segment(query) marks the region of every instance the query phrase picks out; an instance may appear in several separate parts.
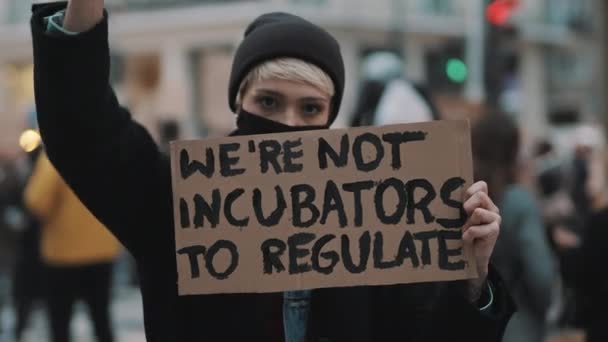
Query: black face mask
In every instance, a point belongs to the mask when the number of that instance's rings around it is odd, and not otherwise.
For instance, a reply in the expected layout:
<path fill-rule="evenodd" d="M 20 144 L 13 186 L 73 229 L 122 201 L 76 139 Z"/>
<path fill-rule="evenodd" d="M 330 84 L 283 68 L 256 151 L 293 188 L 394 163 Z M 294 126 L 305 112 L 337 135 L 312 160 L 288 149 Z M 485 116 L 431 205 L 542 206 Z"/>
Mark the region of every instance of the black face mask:
<path fill-rule="evenodd" d="M 237 129 L 230 134 L 230 136 L 252 135 L 259 134 L 281 133 L 288 132 L 306 131 L 310 130 L 327 129 L 328 125 L 302 126 L 292 126 L 268 119 L 258 115 L 250 113 L 242 109 L 238 114 L 237 121 Z"/>

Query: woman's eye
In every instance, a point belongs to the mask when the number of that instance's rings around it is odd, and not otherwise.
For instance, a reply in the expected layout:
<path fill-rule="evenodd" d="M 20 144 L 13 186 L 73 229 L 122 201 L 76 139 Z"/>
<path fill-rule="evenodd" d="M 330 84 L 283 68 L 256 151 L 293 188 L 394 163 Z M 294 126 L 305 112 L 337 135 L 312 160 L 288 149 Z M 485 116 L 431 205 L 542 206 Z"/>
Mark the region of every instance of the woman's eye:
<path fill-rule="evenodd" d="M 277 103 L 277 102 L 274 98 L 270 97 L 263 97 L 259 99 L 258 102 L 264 109 L 272 109 L 276 107 Z"/>
<path fill-rule="evenodd" d="M 305 114 L 312 115 L 317 114 L 322 111 L 321 110 L 320 106 L 315 104 L 308 104 L 303 106 L 303 110 Z"/>

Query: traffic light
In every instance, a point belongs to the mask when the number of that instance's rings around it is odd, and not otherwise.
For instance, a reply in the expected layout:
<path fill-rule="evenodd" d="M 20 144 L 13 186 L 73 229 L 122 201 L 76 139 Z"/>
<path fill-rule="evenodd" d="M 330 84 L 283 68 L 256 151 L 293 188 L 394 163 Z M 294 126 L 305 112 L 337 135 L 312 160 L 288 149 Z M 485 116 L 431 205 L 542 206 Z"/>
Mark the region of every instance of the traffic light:
<path fill-rule="evenodd" d="M 487 6 L 486 11 L 486 17 L 489 22 L 494 25 L 498 26 L 502 26 L 506 24 L 510 18 L 511 14 L 516 10 L 519 5 L 519 0 L 494 0 Z"/>
<path fill-rule="evenodd" d="M 450 94 L 459 94 L 464 90 L 464 86 L 469 76 L 469 70 L 470 66 L 466 64 L 464 59 L 465 53 L 465 41 L 462 39 L 450 39 L 426 51 L 426 71 L 428 86 L 437 93 Z"/>
<path fill-rule="evenodd" d="M 468 76 L 468 68 L 462 59 L 458 58 L 451 58 L 446 61 L 445 70 L 446 74 L 449 80 L 456 83 L 461 83 L 465 82 Z"/>

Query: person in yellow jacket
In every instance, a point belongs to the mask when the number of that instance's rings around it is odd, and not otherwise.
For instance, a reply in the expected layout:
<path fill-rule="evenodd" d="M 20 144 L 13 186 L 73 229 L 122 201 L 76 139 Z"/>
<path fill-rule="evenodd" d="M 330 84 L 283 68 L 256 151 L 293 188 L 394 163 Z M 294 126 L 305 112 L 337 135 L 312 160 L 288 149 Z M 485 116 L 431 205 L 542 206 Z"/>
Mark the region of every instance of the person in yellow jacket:
<path fill-rule="evenodd" d="M 30 210 L 38 217 L 42 225 L 41 238 L 41 255 L 47 269 L 48 305 L 52 342 L 65 342 L 70 340 L 69 329 L 74 302 L 79 299 L 83 300 L 88 306 L 98 342 L 113 342 L 113 335 L 109 308 L 112 267 L 113 263 L 120 253 L 121 246 L 112 234 L 90 213 L 57 172 L 45 154 L 41 153 L 25 191 L 25 201 Z"/>

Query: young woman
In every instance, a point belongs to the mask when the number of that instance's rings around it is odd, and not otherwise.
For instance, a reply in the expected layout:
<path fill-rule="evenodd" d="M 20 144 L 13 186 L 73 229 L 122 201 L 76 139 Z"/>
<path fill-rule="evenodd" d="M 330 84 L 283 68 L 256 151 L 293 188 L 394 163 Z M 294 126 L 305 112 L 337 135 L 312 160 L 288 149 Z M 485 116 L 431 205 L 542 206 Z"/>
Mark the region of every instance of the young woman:
<path fill-rule="evenodd" d="M 282 294 L 247 294 L 178 296 L 169 159 L 160 152 L 146 130 L 132 119 L 127 109 L 120 107 L 108 83 L 109 61 L 107 18 L 103 10 L 103 0 L 70 0 L 64 13 L 65 2 L 35 7 L 32 22 L 35 68 L 35 88 L 40 127 L 50 159 L 85 204 L 119 239 L 137 260 L 141 281 L 147 341 L 240 341 L 244 340 L 293 341 L 328 339 L 332 341 L 373 341 L 388 333 L 402 341 L 430 341 L 442 339 L 497 341 L 511 311 L 498 278 L 488 270 L 488 261 L 498 234 L 500 217 L 497 209 L 487 195 L 486 185 L 478 182 L 469 188 L 465 208 L 471 214 L 463 239 L 474 247 L 480 278 L 463 283 L 419 284 L 415 286 L 371 287 L 320 290 L 286 294 L 285 311 L 281 310 Z M 234 57 L 228 94 L 230 107 L 237 115 L 237 129 L 233 135 L 266 133 L 328 128 L 338 113 L 344 85 L 344 69 L 338 43 L 325 31 L 301 18 L 283 13 L 271 13 L 258 18 L 245 30 L 245 36 Z M 411 306 L 407 299 L 414 299 L 421 305 Z M 439 321 L 443 329 L 430 327 Z"/>

